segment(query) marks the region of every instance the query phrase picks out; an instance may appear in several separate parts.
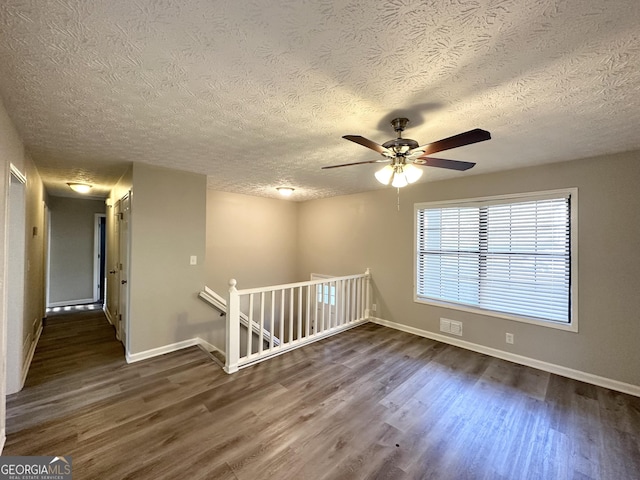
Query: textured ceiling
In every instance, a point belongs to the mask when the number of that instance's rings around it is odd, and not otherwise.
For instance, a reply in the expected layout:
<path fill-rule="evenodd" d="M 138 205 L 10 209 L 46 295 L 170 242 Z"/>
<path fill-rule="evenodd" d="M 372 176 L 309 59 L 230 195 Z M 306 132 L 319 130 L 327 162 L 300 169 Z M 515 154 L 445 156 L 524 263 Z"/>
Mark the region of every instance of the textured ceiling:
<path fill-rule="evenodd" d="M 383 188 L 374 179 L 375 164 L 320 171 L 323 165 L 378 159 L 377 154 L 340 138 L 346 134 L 360 134 L 380 143 L 395 137 L 388 121 L 401 112 L 412 121 L 404 135 L 422 144 L 478 127 L 491 131 L 493 140 L 441 153 L 439 157 L 478 162 L 475 168 L 465 173 L 428 168 L 422 182 L 640 148 L 640 2 L 636 0 L 466 0 L 450 1 L 282 0 L 278 1 L 158 0 L 3 0 L 0 4 L 0 94 L 51 194 L 59 193 L 58 185 L 84 176 L 107 190 L 131 161 L 136 161 L 207 174 L 209 188 L 256 195 L 276 196 L 275 186 L 295 186 L 294 201 Z"/>

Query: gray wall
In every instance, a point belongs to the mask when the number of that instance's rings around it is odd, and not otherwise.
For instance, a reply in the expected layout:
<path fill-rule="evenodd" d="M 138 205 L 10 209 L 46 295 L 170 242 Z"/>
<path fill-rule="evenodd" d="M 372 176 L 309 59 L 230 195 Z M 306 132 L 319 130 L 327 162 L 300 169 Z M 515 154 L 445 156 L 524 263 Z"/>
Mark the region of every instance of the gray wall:
<path fill-rule="evenodd" d="M 205 283 L 206 191 L 206 176 L 140 164 L 134 164 L 131 215 L 130 311 L 129 347 L 131 355 L 196 337 L 200 337 L 216 345 L 225 345 L 220 330 L 223 326 L 219 317 L 197 297 Z M 197 255 L 197 265 L 190 265 L 191 255 Z"/>
<path fill-rule="evenodd" d="M 378 307 L 376 317 L 439 334 L 439 317 L 462 321 L 465 327 L 463 340 L 635 385 L 640 385 L 640 294 L 640 255 L 638 251 L 640 236 L 640 151 L 544 166 L 415 185 L 402 189 L 400 193 L 401 211 L 396 210 L 396 191 L 392 188 L 359 194 L 306 202 L 300 205 L 298 277 L 304 277 L 313 271 L 348 274 L 371 267 L 374 286 L 374 300 Z M 450 309 L 415 303 L 413 299 L 413 238 L 414 232 L 413 203 L 565 188 L 578 187 L 579 208 L 578 241 L 578 298 L 579 332 L 575 333 Z M 515 333 L 515 345 L 506 345 L 505 332 Z"/>
<path fill-rule="evenodd" d="M 206 285 L 224 297 L 228 289 L 228 281 L 233 277 L 238 281 L 237 289 L 280 284 L 310 279 L 306 278 L 296 279 L 296 270 L 298 206 L 295 202 L 207 190 Z"/>
<path fill-rule="evenodd" d="M 105 203 L 101 200 L 91 200 L 57 197 L 50 197 L 49 202 L 51 222 L 49 286 L 49 304 L 70 304 L 91 301 L 93 294 L 94 240 L 95 214 L 100 213 L 105 214 Z"/>

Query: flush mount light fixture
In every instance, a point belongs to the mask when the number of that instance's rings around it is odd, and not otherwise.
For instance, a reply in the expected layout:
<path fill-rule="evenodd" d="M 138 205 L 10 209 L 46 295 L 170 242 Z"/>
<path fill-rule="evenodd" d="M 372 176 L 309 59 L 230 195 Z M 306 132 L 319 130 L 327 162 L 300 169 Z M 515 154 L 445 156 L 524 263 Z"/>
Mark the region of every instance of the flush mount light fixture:
<path fill-rule="evenodd" d="M 390 182 L 393 187 L 401 188 L 417 181 L 421 177 L 422 173 L 421 169 L 411 164 L 401 163 L 393 163 L 395 164 L 385 166 L 380 170 L 375 173 L 376 180 L 385 185 L 389 185 Z"/>
<path fill-rule="evenodd" d="M 88 193 L 91 189 L 92 185 L 87 184 L 83 183 L 67 183 L 69 187 L 73 190 L 78 193 L 84 194 Z"/>
<path fill-rule="evenodd" d="M 290 187 L 278 187 L 276 188 L 280 194 L 281 195 L 285 197 L 287 197 L 291 196 L 294 191 L 294 188 Z"/>

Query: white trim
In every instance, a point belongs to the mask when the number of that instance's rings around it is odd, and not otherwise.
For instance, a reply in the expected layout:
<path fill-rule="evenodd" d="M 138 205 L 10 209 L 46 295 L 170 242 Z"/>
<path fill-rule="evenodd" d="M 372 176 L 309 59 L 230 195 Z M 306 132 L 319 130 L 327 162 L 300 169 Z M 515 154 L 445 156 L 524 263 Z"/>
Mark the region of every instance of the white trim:
<path fill-rule="evenodd" d="M 217 351 L 218 352 L 225 356 L 226 356 L 225 352 L 221 349 L 198 337 L 198 339 L 197 337 L 198 342 L 197 344 L 202 347 L 209 352 Z"/>
<path fill-rule="evenodd" d="M 113 316 L 109 310 L 108 307 L 105 301 L 105 303 L 103 306 L 103 311 L 109 323 L 113 326 L 115 326 L 114 320 L 115 322 L 115 320 Z"/>
<path fill-rule="evenodd" d="M 568 187 L 563 189 L 527 192 L 473 198 L 415 203 L 413 218 L 414 224 L 413 265 L 413 299 L 415 303 L 430 305 L 499 318 L 577 333 L 578 329 L 578 187 Z M 507 200 L 533 200 L 552 199 L 555 198 L 570 198 L 570 252 L 571 258 L 570 273 L 571 277 L 570 296 L 571 310 L 569 323 L 558 322 L 505 313 L 473 306 L 420 297 L 417 292 L 417 212 L 421 209 L 443 206 L 473 206 L 503 203 Z"/>
<path fill-rule="evenodd" d="M 5 428 L 2 428 L 0 431 L 0 455 L 2 454 L 6 441 L 6 432 Z"/>
<path fill-rule="evenodd" d="M 44 205 L 44 211 L 46 226 L 46 231 L 43 233 L 46 237 L 46 251 L 44 252 L 46 256 L 44 268 L 45 268 L 44 280 L 45 284 L 45 306 L 49 306 L 50 294 L 50 274 L 51 252 L 51 213 L 50 209 L 46 203 Z"/>
<path fill-rule="evenodd" d="M 414 204 L 414 209 L 421 209 L 431 207 L 451 205 L 460 206 L 477 206 L 480 204 L 485 205 L 489 205 L 502 203 L 506 200 L 516 200 L 523 199 L 524 202 L 527 199 L 539 200 L 559 198 L 567 198 L 571 195 L 577 194 L 577 187 L 568 187 L 566 188 L 541 191 L 521 192 L 509 194 L 496 195 L 492 195 L 481 197 L 455 199 L 449 200 L 422 202 Z"/>
<path fill-rule="evenodd" d="M 36 348 L 42 333 L 43 329 L 43 324 L 41 320 L 39 327 L 34 339 L 31 344 L 28 354 L 23 365 L 20 391 L 24 387 L 30 366 L 32 362 Z"/>
<path fill-rule="evenodd" d="M 640 397 L 640 386 L 619 381 L 558 365 L 500 350 L 432 332 L 374 317 L 369 317 L 371 322 L 387 327 L 402 331 L 459 347 L 537 369 L 587 383 L 632 395 Z"/>
<path fill-rule="evenodd" d="M 105 279 L 99 277 L 100 273 L 100 266 L 101 260 L 103 261 L 106 269 L 106 259 L 100 259 L 101 241 L 100 229 L 101 223 L 100 219 L 105 217 L 105 229 L 106 227 L 106 214 L 100 213 L 94 213 L 94 247 L 93 254 L 94 258 L 93 265 L 93 302 L 97 302 L 99 299 L 99 291 L 100 293 L 99 285 L 102 285 L 105 281 Z M 105 247 L 105 257 L 106 255 L 106 245 Z M 106 232 L 105 234 L 105 243 L 106 241 Z"/>
<path fill-rule="evenodd" d="M 19 168 L 15 165 L 12 163 L 10 163 L 10 169 L 9 182 L 11 182 L 11 174 L 13 174 L 17 179 L 19 181 L 23 184 L 26 185 L 27 182 L 27 178 L 25 174 L 21 172 Z"/>
<path fill-rule="evenodd" d="M 331 277 L 326 279 L 322 279 L 311 281 L 300 282 L 285 284 L 263 287 L 244 289 L 238 289 L 239 295 L 243 295 L 280 290 L 285 290 L 291 288 L 310 286 L 316 285 L 324 283 L 328 280 L 332 282 L 361 278 L 365 276 L 365 273 L 336 277 Z"/>
<path fill-rule="evenodd" d="M 198 337 L 190 339 L 163 346 L 132 354 L 127 352 L 126 356 L 126 360 L 129 364 L 159 356 L 193 346 L 201 346 L 210 351 L 217 350 L 224 354 L 225 352 L 202 339 Z"/>
<path fill-rule="evenodd" d="M 94 302 L 93 298 L 88 298 L 86 299 L 68 300 L 56 302 L 48 303 L 47 308 L 55 307 L 74 306 L 84 304 L 90 304 L 94 303 Z"/>
<path fill-rule="evenodd" d="M 205 286 L 203 291 L 199 292 L 198 296 L 203 300 L 216 309 L 220 311 L 222 315 L 227 315 L 227 306 L 226 299 L 222 297 L 210 288 Z M 248 329 L 249 327 L 249 319 L 247 315 L 241 312 L 240 313 L 240 323 Z M 255 334 L 259 336 L 260 334 L 260 328 L 258 322 L 252 321 L 252 329 Z M 263 330 L 263 337 L 264 341 L 269 342 L 271 341 L 271 333 L 266 330 Z M 281 342 L 274 334 L 273 341 L 274 346 L 279 346 Z"/>

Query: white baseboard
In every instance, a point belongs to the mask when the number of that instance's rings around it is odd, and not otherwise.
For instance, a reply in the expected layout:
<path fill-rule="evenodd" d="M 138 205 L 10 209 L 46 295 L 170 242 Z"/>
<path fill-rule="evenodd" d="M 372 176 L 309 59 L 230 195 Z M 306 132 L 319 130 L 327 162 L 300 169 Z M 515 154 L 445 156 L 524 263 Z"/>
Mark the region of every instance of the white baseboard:
<path fill-rule="evenodd" d="M 220 352 L 221 354 L 226 356 L 225 351 L 204 340 L 200 338 L 197 338 L 198 342 L 198 344 L 204 348 L 206 350 L 210 352 L 215 351 Z"/>
<path fill-rule="evenodd" d="M 640 386 L 626 383 L 558 365 L 500 350 L 432 332 L 374 317 L 368 319 L 374 323 L 455 346 L 537 369 L 569 378 L 640 397 Z"/>
<path fill-rule="evenodd" d="M 105 302 L 105 304 L 103 307 L 103 312 L 104 312 L 107 319 L 110 324 L 115 326 L 114 320 L 115 322 L 115 320 L 113 316 L 109 310 Z"/>
<path fill-rule="evenodd" d="M 202 346 L 209 351 L 217 350 L 218 351 L 224 352 L 211 344 L 198 337 L 196 337 L 191 339 L 163 346 L 145 351 L 132 354 L 128 353 L 126 355 L 126 359 L 127 363 L 133 363 L 155 357 L 176 351 L 193 346 L 201 345 Z"/>
<path fill-rule="evenodd" d="M 21 377 L 20 389 L 21 391 L 26 381 L 29 369 L 35 353 L 36 348 L 42 333 L 43 329 L 43 325 L 41 321 L 37 332 L 34 339 L 31 343 L 28 353 L 22 368 Z"/>

